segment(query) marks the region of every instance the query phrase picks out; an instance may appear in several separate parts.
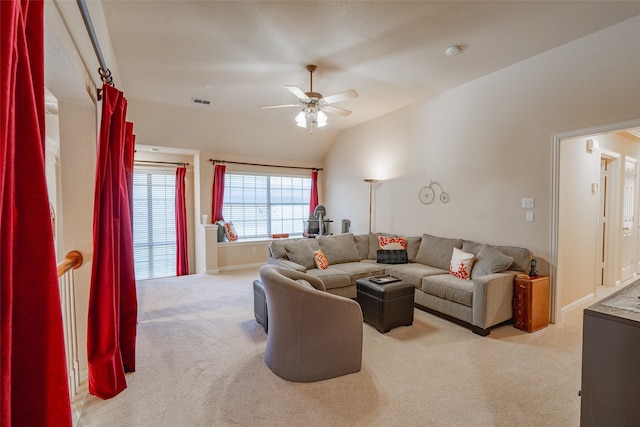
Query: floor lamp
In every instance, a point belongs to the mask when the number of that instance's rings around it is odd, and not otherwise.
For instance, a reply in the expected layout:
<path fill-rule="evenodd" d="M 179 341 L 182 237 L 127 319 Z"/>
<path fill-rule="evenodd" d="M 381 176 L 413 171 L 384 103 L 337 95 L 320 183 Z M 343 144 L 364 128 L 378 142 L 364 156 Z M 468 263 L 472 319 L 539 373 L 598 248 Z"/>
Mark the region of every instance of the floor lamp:
<path fill-rule="evenodd" d="M 378 180 L 374 179 L 365 179 L 363 180 L 369 184 L 369 233 L 371 233 L 371 228 L 372 208 L 372 187 L 374 183 L 378 182 Z"/>

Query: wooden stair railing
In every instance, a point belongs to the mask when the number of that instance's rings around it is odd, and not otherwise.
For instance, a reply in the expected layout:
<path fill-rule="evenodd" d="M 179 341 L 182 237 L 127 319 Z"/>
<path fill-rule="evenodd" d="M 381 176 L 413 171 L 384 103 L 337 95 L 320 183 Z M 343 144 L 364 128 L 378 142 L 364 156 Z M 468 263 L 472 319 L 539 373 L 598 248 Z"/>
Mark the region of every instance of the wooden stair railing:
<path fill-rule="evenodd" d="M 57 274 L 59 279 L 63 275 L 68 271 L 72 269 L 77 269 L 82 265 L 83 261 L 83 255 L 78 251 L 74 250 L 67 253 L 64 260 L 57 264 Z"/>
<path fill-rule="evenodd" d="M 74 250 L 67 253 L 64 260 L 57 264 L 58 283 L 60 295 L 60 299 L 63 322 L 63 327 L 67 368 L 68 374 L 68 381 L 70 396 L 72 402 L 79 389 L 81 381 L 80 375 L 79 352 L 79 344 L 77 332 L 77 321 L 76 304 L 75 281 L 72 271 L 79 268 L 83 263 L 83 255 L 78 251 Z"/>

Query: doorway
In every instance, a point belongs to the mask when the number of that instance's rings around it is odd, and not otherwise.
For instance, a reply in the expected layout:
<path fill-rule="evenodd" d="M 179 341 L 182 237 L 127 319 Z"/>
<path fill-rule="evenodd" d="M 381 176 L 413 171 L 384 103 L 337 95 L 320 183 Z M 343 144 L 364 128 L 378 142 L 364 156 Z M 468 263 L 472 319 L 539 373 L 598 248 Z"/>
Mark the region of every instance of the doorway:
<path fill-rule="evenodd" d="M 607 269 L 607 262 L 606 258 L 608 246 L 607 238 L 608 226 L 607 228 L 608 204 L 607 197 L 609 193 L 607 188 L 611 159 L 601 156 L 600 165 L 600 180 L 599 187 L 600 191 L 599 210 L 599 223 L 597 244 L 598 246 L 598 251 L 596 273 L 596 285 L 604 285 Z"/>
<path fill-rule="evenodd" d="M 625 159 L 623 204 L 622 217 L 622 233 L 621 254 L 620 258 L 621 262 L 621 275 L 620 279 L 623 283 L 630 280 L 636 276 L 635 267 L 640 257 L 636 250 L 637 244 L 637 234 L 633 231 L 637 229 L 637 207 L 636 203 L 637 159 L 627 155 Z"/>
<path fill-rule="evenodd" d="M 620 240 L 616 233 L 620 229 L 619 225 L 620 209 L 619 202 L 620 172 L 621 154 L 601 147 L 598 150 L 600 154 L 599 159 L 599 184 L 596 191 L 598 195 L 598 214 L 596 247 L 597 249 L 595 285 L 608 286 L 616 286 L 620 281 L 620 275 L 617 267 L 620 263 L 616 261 L 620 256 L 620 251 L 615 249 L 620 246 Z M 625 190 L 624 199 L 628 197 Z M 630 189 L 634 191 L 634 186 Z M 635 257 L 635 251 L 632 256 Z"/>
<path fill-rule="evenodd" d="M 631 121 L 578 130 L 559 134 L 553 136 L 551 244 L 551 321 L 558 324 L 562 313 L 593 298 L 595 294 L 596 279 L 598 268 L 605 268 L 605 283 L 607 276 L 620 272 L 620 263 L 622 235 L 616 240 L 606 235 L 615 236 L 623 227 L 623 214 L 615 214 L 610 210 L 614 204 L 622 209 L 623 191 L 612 192 L 611 188 L 620 188 L 623 179 L 622 167 L 626 166 L 622 160 L 617 162 L 619 173 L 612 172 L 611 168 L 616 164 L 610 162 L 606 165 L 608 178 L 604 188 L 608 189 L 606 207 L 607 211 L 606 228 L 599 222 L 600 190 L 602 186 L 600 180 L 601 160 L 599 150 L 591 151 L 586 141 L 591 135 L 604 135 L 640 127 L 640 119 Z M 575 201 L 576 194 L 572 193 L 567 197 L 565 191 L 561 205 L 561 175 L 565 181 L 575 178 L 572 174 L 567 174 L 563 162 L 566 155 L 561 153 L 561 144 L 570 139 L 582 139 L 574 154 L 582 157 L 584 167 L 577 171 L 582 174 L 579 188 L 581 200 Z M 640 270 L 635 254 L 639 253 L 640 243 L 636 237 L 633 250 L 636 264 L 631 270 Z M 632 230 L 638 238 L 640 234 L 635 213 Z M 567 236 L 566 227 L 573 227 L 580 231 Z M 637 196 L 633 200 L 627 199 L 637 212 Z M 578 204 L 566 209 L 567 201 L 578 203 L 587 203 L 587 205 Z M 612 182 L 612 174 L 619 176 L 617 185 Z M 580 217 L 584 222 L 576 225 L 575 216 Z M 610 246 L 601 246 L 598 255 L 598 241 Z M 604 267 L 597 263 L 597 259 L 604 260 Z M 609 248 L 619 248 L 616 255 Z M 610 154 L 605 152 L 605 158 Z M 583 291 L 588 286 L 588 292 Z M 635 172 L 637 177 L 637 166 Z"/>

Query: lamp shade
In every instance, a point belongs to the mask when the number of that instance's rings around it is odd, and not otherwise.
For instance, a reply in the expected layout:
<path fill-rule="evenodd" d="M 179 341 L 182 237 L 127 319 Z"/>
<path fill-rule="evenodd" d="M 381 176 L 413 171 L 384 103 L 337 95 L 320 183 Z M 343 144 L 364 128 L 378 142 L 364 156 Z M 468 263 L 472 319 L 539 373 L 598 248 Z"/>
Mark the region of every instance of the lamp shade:
<path fill-rule="evenodd" d="M 316 106 L 307 106 L 302 110 L 298 113 L 295 119 L 297 126 L 304 128 L 323 127 L 327 125 L 327 117 L 325 113 Z"/>
<path fill-rule="evenodd" d="M 323 111 L 319 110 L 317 112 L 317 127 L 323 127 L 327 125 L 327 117 L 325 113 Z"/>
<path fill-rule="evenodd" d="M 306 118 L 305 111 L 303 110 L 298 113 L 298 114 L 295 119 L 297 127 L 298 126 L 304 128 L 306 128 Z"/>

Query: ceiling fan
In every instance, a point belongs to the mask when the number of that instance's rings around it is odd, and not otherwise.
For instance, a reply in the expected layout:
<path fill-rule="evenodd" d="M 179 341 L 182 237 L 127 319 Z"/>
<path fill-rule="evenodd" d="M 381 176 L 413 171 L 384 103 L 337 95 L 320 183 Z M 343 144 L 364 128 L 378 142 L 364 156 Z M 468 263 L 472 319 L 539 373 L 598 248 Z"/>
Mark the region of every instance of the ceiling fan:
<path fill-rule="evenodd" d="M 358 93 L 353 89 L 348 90 L 325 97 L 321 94 L 313 91 L 313 74 L 316 70 L 318 66 L 310 64 L 305 67 L 310 72 L 310 90 L 307 92 L 302 91 L 298 86 L 292 85 L 285 85 L 285 88 L 298 98 L 299 102 L 295 104 L 272 105 L 262 106 L 260 108 L 270 108 L 303 107 L 296 117 L 296 124 L 301 127 L 308 128 L 313 132 L 313 127 L 322 127 L 327 125 L 327 117 L 325 113 L 335 114 L 343 116 L 348 116 L 352 111 L 330 105 L 331 104 L 358 97 Z"/>

